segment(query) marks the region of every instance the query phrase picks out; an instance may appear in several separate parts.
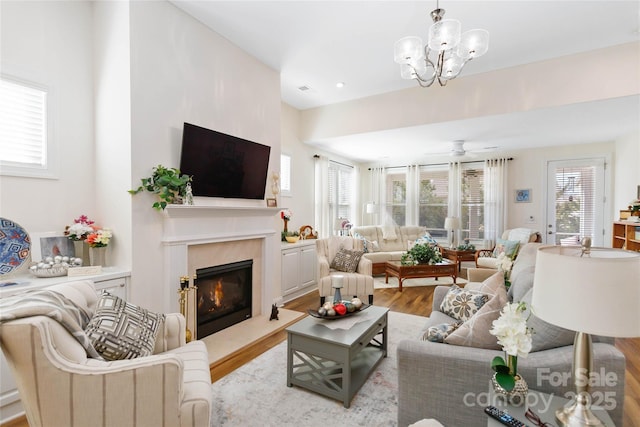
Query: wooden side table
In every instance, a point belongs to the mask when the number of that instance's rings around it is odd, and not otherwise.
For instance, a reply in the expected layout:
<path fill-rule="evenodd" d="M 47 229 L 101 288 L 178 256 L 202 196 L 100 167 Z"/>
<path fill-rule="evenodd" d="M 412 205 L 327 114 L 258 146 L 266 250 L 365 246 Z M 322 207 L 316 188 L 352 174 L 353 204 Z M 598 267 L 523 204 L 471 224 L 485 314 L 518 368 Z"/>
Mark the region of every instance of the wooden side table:
<path fill-rule="evenodd" d="M 475 261 L 475 257 L 476 251 L 474 250 L 459 250 L 455 249 L 441 248 L 443 257 L 452 261 L 457 264 L 459 273 L 461 270 L 461 263 L 464 261 Z"/>

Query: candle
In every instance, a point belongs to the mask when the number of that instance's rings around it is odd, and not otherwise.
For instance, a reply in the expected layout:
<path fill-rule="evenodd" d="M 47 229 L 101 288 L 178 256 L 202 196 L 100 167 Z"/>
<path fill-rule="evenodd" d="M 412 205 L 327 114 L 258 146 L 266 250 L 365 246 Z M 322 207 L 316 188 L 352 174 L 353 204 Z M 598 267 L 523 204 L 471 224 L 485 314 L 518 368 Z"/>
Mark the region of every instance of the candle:
<path fill-rule="evenodd" d="M 343 286 L 343 276 L 338 275 L 334 275 L 333 277 L 332 275 L 332 287 L 335 288 L 342 288 Z"/>

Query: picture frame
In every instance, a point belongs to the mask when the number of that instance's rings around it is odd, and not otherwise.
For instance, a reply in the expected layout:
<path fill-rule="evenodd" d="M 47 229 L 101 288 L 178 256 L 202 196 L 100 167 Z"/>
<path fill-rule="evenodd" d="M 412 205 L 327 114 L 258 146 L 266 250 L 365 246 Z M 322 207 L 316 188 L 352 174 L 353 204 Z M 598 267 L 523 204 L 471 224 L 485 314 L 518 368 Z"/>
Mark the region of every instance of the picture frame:
<path fill-rule="evenodd" d="M 530 203 L 531 201 L 531 189 L 518 189 L 516 190 L 515 191 L 515 202 L 518 203 Z"/>
<path fill-rule="evenodd" d="M 75 250 L 73 242 L 66 236 L 47 236 L 43 237 L 40 237 L 40 241 L 41 259 L 45 259 L 46 257 L 59 255 L 64 256 L 75 256 Z"/>
<path fill-rule="evenodd" d="M 268 198 L 266 199 L 267 207 L 277 207 L 277 199 L 275 198 Z"/>

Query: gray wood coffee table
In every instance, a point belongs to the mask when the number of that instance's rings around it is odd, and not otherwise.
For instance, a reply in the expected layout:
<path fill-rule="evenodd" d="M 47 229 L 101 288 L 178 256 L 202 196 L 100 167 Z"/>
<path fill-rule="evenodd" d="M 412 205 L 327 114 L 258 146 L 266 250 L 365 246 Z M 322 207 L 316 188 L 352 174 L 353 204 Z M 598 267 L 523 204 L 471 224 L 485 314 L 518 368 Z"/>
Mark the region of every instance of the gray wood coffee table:
<path fill-rule="evenodd" d="M 352 399 L 374 369 L 387 354 L 387 318 L 388 308 L 372 306 L 354 316 L 366 316 L 366 319 L 354 325 L 349 329 L 330 329 L 322 323 L 335 322 L 342 320 L 323 320 L 309 316 L 294 324 L 286 329 L 288 337 L 287 386 L 295 385 L 343 402 L 344 408 L 349 408 Z"/>

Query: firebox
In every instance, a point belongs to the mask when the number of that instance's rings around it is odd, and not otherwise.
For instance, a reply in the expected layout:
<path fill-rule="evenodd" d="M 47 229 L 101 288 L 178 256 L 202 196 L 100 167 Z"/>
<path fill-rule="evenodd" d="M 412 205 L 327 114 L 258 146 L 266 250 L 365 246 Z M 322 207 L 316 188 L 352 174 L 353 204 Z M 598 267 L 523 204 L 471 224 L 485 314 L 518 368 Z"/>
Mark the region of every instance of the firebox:
<path fill-rule="evenodd" d="M 197 287 L 197 338 L 200 339 L 247 319 L 251 317 L 252 309 L 252 270 L 253 260 L 246 260 L 222 265 L 197 269 L 195 283 Z"/>

